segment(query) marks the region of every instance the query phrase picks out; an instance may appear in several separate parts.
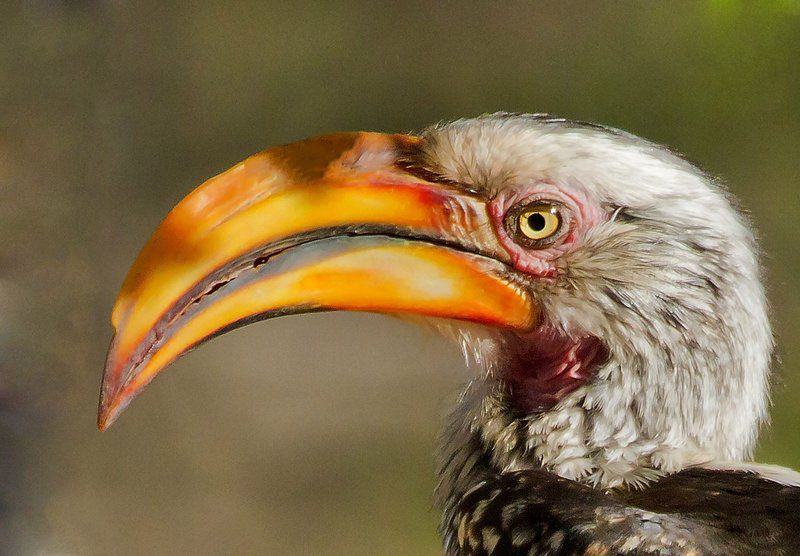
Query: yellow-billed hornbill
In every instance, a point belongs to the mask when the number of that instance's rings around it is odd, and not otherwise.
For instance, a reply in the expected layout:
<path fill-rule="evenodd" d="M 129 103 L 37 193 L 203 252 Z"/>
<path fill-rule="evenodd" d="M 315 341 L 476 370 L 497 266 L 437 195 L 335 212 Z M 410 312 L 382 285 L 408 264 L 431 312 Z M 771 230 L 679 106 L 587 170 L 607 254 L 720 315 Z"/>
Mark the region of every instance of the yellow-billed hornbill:
<path fill-rule="evenodd" d="M 356 310 L 421 316 L 455 339 L 483 370 L 464 392 L 443 433 L 438 495 L 443 515 L 441 530 L 446 554 L 701 554 L 800 553 L 800 476 L 787 469 L 747 463 L 766 412 L 772 339 L 753 232 L 718 183 L 667 149 L 618 130 L 540 115 L 495 114 L 431 127 L 417 136 L 349 132 L 265 150 L 205 183 L 180 202 L 159 227 L 131 269 L 113 312 L 114 337 L 107 360 L 100 401 L 99 428 L 106 429 L 136 394 L 173 360 L 203 341 L 254 320 L 321 310 Z"/>

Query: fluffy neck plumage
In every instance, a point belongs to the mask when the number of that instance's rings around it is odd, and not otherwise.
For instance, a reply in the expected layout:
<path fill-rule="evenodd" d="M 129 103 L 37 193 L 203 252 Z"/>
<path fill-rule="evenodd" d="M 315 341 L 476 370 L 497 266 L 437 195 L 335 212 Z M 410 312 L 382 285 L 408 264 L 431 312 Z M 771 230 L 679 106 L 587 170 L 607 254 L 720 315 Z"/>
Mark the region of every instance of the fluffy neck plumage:
<path fill-rule="evenodd" d="M 740 461 L 750 455 L 763 400 L 750 398 L 740 381 L 746 373 L 731 373 L 719 381 L 713 380 L 720 376 L 733 355 L 702 349 L 711 339 L 699 337 L 672 345 L 668 353 L 658 349 L 655 343 L 642 340 L 644 348 L 637 352 L 635 339 L 609 343 L 617 348 L 598 349 L 593 342 L 576 341 L 578 357 L 587 358 L 572 381 L 556 382 L 556 389 L 548 390 L 553 384 L 525 371 L 518 359 L 532 356 L 524 348 L 509 357 L 514 341 L 497 336 L 475 340 L 475 332 L 462 331 L 465 346 L 481 346 L 479 359 L 488 369 L 485 377 L 470 383 L 450 417 L 443 438 L 440 497 L 467 489 L 475 473 L 500 473 L 542 467 L 560 476 L 604 488 L 623 486 L 641 486 L 667 473 L 702 463 Z M 545 352 L 543 360 L 549 366 L 551 352 Z M 521 397 L 515 390 L 532 389 Z M 545 369 L 546 379 L 552 377 L 552 369 Z M 642 339 L 654 334 L 642 331 Z M 532 360 L 541 362 L 539 351 Z M 757 404 L 748 411 L 745 403 Z M 549 325 L 545 335 L 554 334 Z"/>

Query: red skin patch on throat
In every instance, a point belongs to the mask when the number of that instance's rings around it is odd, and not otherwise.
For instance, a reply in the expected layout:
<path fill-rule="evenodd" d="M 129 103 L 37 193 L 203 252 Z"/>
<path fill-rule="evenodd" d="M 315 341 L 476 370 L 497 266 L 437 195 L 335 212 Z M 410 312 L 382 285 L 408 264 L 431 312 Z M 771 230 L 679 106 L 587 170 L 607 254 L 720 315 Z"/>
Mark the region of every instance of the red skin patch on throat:
<path fill-rule="evenodd" d="M 551 408 L 566 396 L 595 376 L 597 369 L 608 359 L 608 353 L 603 343 L 595 337 L 571 338 L 547 325 L 543 325 L 533 331 L 522 334 L 510 333 L 505 337 L 501 348 L 502 356 L 499 366 L 499 376 L 508 384 L 512 402 L 515 408 L 527 414 L 545 411 Z"/>

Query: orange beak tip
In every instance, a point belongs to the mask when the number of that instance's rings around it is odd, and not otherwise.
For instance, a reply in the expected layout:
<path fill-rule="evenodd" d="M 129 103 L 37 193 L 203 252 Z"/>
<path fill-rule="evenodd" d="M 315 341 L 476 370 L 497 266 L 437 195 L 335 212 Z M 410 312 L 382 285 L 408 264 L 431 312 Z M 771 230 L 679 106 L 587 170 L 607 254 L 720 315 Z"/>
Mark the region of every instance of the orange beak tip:
<path fill-rule="evenodd" d="M 97 427 L 102 432 L 106 431 L 117 419 L 122 409 L 116 401 L 116 397 L 110 399 L 102 397 L 97 417 Z"/>
<path fill-rule="evenodd" d="M 100 414 L 102 415 L 98 415 L 97 423 L 97 427 L 100 432 L 104 432 L 110 427 L 112 423 L 108 420 L 107 416 Z"/>

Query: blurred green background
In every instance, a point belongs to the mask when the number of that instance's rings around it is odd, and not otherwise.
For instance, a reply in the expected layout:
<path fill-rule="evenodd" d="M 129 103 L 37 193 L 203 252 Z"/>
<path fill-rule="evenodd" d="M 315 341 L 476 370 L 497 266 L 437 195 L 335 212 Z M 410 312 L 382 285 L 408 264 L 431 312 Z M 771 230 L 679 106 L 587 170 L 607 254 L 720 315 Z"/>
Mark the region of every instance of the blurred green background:
<path fill-rule="evenodd" d="M 777 366 L 772 427 L 763 433 L 758 456 L 763 461 L 800 467 L 800 326 L 800 252 L 797 248 L 800 160 L 800 2 L 724 2 L 368 3 L 37 1 L 0 5 L 0 513 L 0 552 L 13 554 L 212 553 L 436 554 L 439 549 L 432 499 L 434 442 L 440 418 L 469 374 L 456 348 L 421 330 L 377 315 L 333 314 L 287 318 L 259 324 L 225 336 L 181 360 L 138 400 L 111 431 L 100 435 L 94 426 L 97 391 L 110 332 L 109 311 L 128 266 L 160 219 L 189 189 L 255 151 L 315 134 L 356 129 L 407 131 L 440 120 L 498 110 L 546 112 L 610 124 L 670 145 L 726 181 L 750 211 L 762 237 L 782 361 Z"/>

